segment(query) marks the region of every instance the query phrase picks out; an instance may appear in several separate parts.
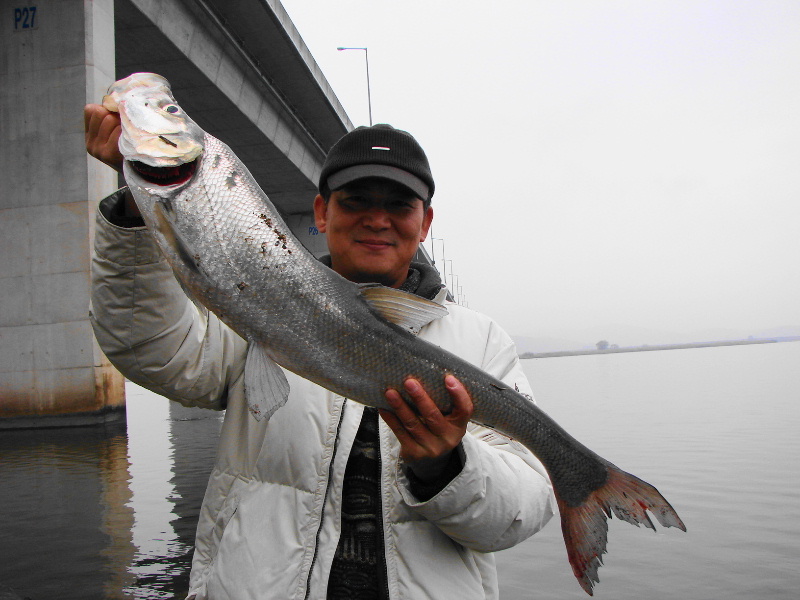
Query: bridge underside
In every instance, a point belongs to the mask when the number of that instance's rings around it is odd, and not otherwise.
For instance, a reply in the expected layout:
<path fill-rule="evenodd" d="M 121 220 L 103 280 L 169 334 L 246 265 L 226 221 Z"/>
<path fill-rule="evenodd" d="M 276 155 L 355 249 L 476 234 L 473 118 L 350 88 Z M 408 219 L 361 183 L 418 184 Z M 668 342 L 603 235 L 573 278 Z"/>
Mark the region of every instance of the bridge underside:
<path fill-rule="evenodd" d="M 353 126 L 278 0 L 64 0 L 35 7 L 14 8 L 13 34 L 0 36 L 0 50 L 5 59 L 0 65 L 0 166 L 5 192 L 0 198 L 0 343 L 0 429 L 113 421 L 124 417 L 124 388 L 121 378 L 98 348 L 88 320 L 90 267 L 94 212 L 97 201 L 117 188 L 117 174 L 84 153 L 81 108 L 86 102 L 99 102 L 110 83 L 139 70 L 159 73 L 170 81 L 177 100 L 200 126 L 232 147 L 280 210 L 303 244 L 318 255 L 326 248 L 323 236 L 317 235 L 309 212 L 326 150 Z"/>
<path fill-rule="evenodd" d="M 352 126 L 280 4 L 259 0 L 229 1 L 197 0 L 193 2 L 148 2 L 140 0 L 116 0 L 115 5 L 115 71 L 117 79 L 139 71 L 158 72 L 170 81 L 177 100 L 200 126 L 232 147 L 273 201 L 287 214 L 308 213 L 316 190 L 316 182 L 326 150 Z"/>

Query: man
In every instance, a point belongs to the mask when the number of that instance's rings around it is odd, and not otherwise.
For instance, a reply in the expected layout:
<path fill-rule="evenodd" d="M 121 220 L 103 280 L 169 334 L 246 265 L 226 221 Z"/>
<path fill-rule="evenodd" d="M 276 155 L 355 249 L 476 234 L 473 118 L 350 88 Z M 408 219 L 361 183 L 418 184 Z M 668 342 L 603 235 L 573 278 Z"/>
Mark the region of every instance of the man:
<path fill-rule="evenodd" d="M 267 421 L 256 421 L 247 410 L 242 383 L 247 343 L 210 313 L 199 310 L 185 297 L 142 222 L 125 188 L 101 202 L 98 213 L 93 270 L 93 323 L 98 340 L 109 358 L 131 380 L 183 404 L 226 410 L 217 458 L 199 519 L 189 598 L 203 599 L 370 598 L 387 599 L 498 598 L 498 587 L 492 551 L 510 547 L 539 530 L 553 514 L 552 490 L 542 467 L 530 453 L 487 429 L 468 425 L 473 403 L 463 386 L 452 375 L 445 380 L 455 409 L 443 416 L 416 380 L 404 382 L 416 409 L 406 406 L 396 389 L 385 392 L 393 412 L 368 409 L 287 372 L 291 390 L 288 402 Z M 410 262 L 432 222 L 433 179 L 424 151 L 410 134 L 385 125 L 359 128 L 341 138 L 326 158 L 313 206 L 317 227 L 326 234 L 330 256 L 322 259 L 335 271 L 354 282 L 378 282 L 442 302 L 445 293 L 434 268 Z M 420 337 L 456 353 L 525 393 L 531 393 L 510 338 L 488 318 L 450 303 L 448 315 L 423 326 Z M 119 117 L 96 105 L 85 107 L 87 151 L 119 171 L 122 160 L 115 145 L 119 135 Z"/>

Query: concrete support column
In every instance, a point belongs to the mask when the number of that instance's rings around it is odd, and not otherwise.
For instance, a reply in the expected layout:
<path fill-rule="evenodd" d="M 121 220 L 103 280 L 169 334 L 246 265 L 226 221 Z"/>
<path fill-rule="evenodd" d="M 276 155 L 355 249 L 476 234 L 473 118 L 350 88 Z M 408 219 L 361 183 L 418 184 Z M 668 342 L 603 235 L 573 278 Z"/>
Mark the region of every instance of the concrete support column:
<path fill-rule="evenodd" d="M 82 108 L 87 101 L 98 102 L 114 75 L 114 0 L 0 0 L 0 56 L 0 165 L 0 299 L 0 428 L 94 423 L 124 418 L 124 379 L 109 364 L 96 345 L 89 321 L 89 278 L 94 209 L 99 199 L 116 189 L 116 173 L 85 155 Z"/>

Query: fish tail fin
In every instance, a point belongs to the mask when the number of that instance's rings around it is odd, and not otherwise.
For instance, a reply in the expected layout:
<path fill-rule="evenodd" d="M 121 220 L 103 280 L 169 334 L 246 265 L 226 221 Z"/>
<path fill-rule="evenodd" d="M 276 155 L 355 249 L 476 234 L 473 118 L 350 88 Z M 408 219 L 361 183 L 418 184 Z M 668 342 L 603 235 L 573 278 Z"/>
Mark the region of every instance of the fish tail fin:
<path fill-rule="evenodd" d="M 582 587 L 589 595 L 593 595 L 593 585 L 599 581 L 597 572 L 602 563 L 602 554 L 606 553 L 607 533 L 607 519 L 614 514 L 620 519 L 637 526 L 642 524 L 652 530 L 656 529 L 646 511 L 651 512 L 663 527 L 675 527 L 686 531 L 685 525 L 667 500 L 651 485 L 607 463 L 608 477 L 604 485 L 595 490 L 578 506 L 569 506 L 556 495 L 561 517 L 562 531 L 573 572 Z"/>

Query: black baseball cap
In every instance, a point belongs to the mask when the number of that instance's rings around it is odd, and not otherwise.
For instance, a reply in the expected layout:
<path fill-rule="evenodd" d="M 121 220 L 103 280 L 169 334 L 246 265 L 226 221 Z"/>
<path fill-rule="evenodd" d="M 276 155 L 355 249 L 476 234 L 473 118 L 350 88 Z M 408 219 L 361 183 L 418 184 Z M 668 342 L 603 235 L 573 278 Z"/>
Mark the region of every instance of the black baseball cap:
<path fill-rule="evenodd" d="M 424 201 L 430 200 L 434 192 L 434 183 L 427 157 L 422 148 L 412 135 L 405 131 L 397 129 L 387 124 L 377 124 L 372 126 L 361 126 L 346 134 L 330 149 L 323 166 L 319 181 L 319 189 L 337 190 L 357 180 L 370 177 L 377 177 L 392 180 L 408 188 Z"/>

